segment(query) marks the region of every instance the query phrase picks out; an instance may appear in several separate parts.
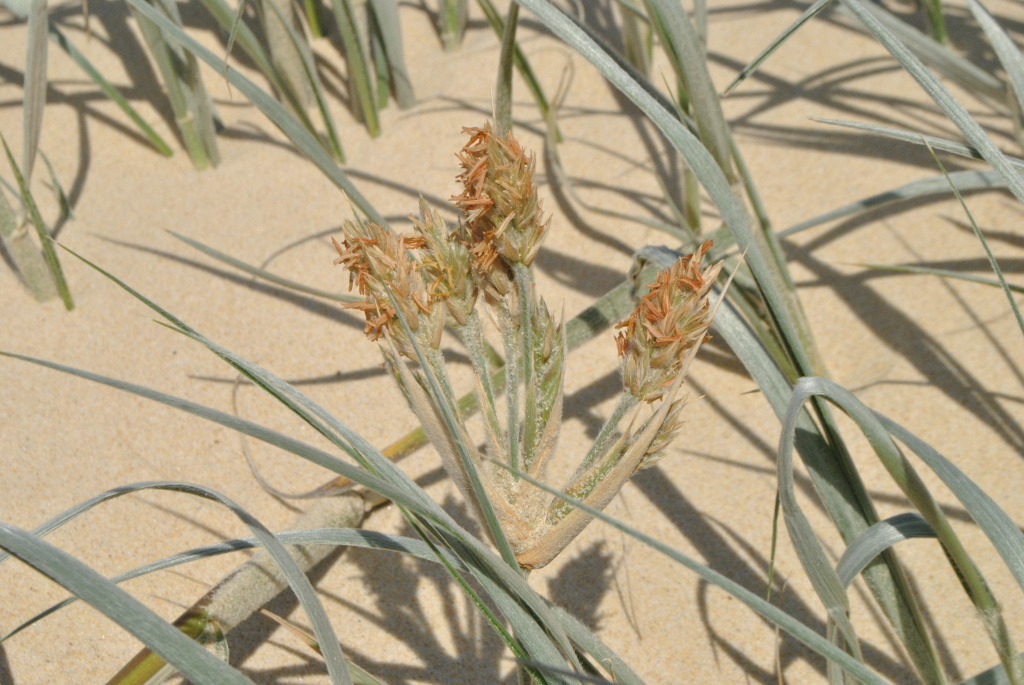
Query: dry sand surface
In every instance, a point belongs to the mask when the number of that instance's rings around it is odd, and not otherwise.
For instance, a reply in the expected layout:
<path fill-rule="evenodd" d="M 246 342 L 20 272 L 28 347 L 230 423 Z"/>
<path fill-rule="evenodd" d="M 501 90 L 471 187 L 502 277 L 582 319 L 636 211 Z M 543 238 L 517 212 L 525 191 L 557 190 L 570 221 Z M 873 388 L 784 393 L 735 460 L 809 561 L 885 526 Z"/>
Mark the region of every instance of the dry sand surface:
<path fill-rule="evenodd" d="M 170 113 L 123 2 L 92 1 L 94 39 L 87 43 L 76 4 L 51 8 L 80 47 L 178 150 L 172 159 L 161 158 L 58 48 L 50 47 L 50 85 L 42 145 L 74 203 L 74 218 L 61 227 L 58 240 L 98 263 L 205 334 L 293 383 L 379 447 L 416 426 L 356 317 L 327 302 L 258 281 L 207 258 L 169 235 L 174 230 L 312 287 L 340 291 L 345 283 L 328 241 L 351 211 L 347 200 L 257 111 L 207 68 L 204 73 L 226 127 L 219 140 L 223 162 L 215 171 L 195 172 L 169 127 Z M 1021 334 L 1002 293 L 986 286 L 865 270 L 857 263 L 925 263 L 986 273 L 984 255 L 955 200 L 943 196 L 823 226 L 784 244 L 815 334 L 833 378 L 949 456 L 1018 521 L 1024 521 L 1024 382 Z M 775 227 L 785 227 L 855 200 L 938 172 L 921 149 L 837 130 L 809 121 L 810 116 L 857 118 L 958 137 L 954 129 L 876 43 L 830 19 L 816 19 L 724 103 Z M 273 530 L 287 529 L 309 502 L 285 503 L 264 493 L 244 463 L 237 434 L 133 396 L 18 361 L 0 358 L 0 520 L 28 529 L 108 487 L 160 478 L 201 483 L 231 497 Z M 777 652 L 788 683 L 822 682 L 824 665 L 734 600 L 653 551 L 594 523 L 555 563 L 530 577 L 532 586 L 588 623 L 649 683 L 774 683 Z M 608 511 L 762 594 L 767 576 L 779 422 L 729 349 L 714 342 L 699 356 L 691 375 L 686 428 L 666 459 L 627 486 Z M 314 578 L 348 656 L 387 682 L 474 683 L 515 682 L 510 656 L 462 592 L 438 568 L 386 553 L 353 550 L 317 568 Z M 456 53 L 443 53 L 425 6 L 409 2 L 401 8 L 407 55 L 419 103 L 410 111 L 385 110 L 382 137 L 372 141 L 347 111 L 335 47 L 319 43 L 353 180 L 385 216 L 404 228 L 420 194 L 441 204 L 452 193 L 462 126 L 484 123 L 498 58 L 497 40 L 474 5 L 464 46 Z M 38 306 L 0 263 L 0 348 L 91 370 L 230 411 L 234 373 L 202 347 L 154 323 L 154 313 L 83 263 L 62 257 L 77 307 L 67 314 L 57 300 Z M 525 16 L 521 40 L 550 94 L 569 65 L 575 79 L 561 115 L 563 162 L 587 202 L 618 211 L 670 217 L 653 173 L 674 166 L 665 143 L 594 70 Z M 185 549 L 247 534 L 241 522 L 217 504 L 180 494 L 147 492 L 109 502 L 50 536 L 50 540 L 108 576 Z M 669 239 L 645 225 L 602 216 L 554 194 L 540 163 L 541 193 L 554 227 L 537 261 L 537 280 L 546 300 L 572 317 L 625 277 L 634 249 Z M 84 604 L 76 604 L 0 646 L 0 683 L 102 683 L 137 651 L 139 643 Z M 914 540 L 899 550 L 921 595 L 952 683 L 997 663 L 996 655 L 936 543 Z M 619 385 L 610 332 L 578 349 L 569 360 L 559 474 L 570 470 L 611 410 Z M 709 52 L 713 76 L 720 88 L 802 9 L 796 3 L 719 0 L 711 4 Z M 328 682 L 321 661 L 299 638 L 259 616 L 231 635 L 232 662 L 258 683 Z M 128 591 L 170 620 L 245 558 L 241 552 L 129 582 Z M 1004 604 L 1010 627 L 1024 640 L 1024 600 L 1004 565 L 947 490 L 921 469 Z M 0 130 L 19 151 L 25 28 L 0 12 Z M 0 567 L 0 630 L 5 631 L 66 595 L 63 590 L 15 561 Z M 971 194 L 967 200 L 1012 279 L 1020 271 L 1021 210 L 1006 193 Z M 869 664 L 899 683 L 914 678 L 859 580 L 850 595 Z M 323 483 L 331 474 L 263 445 L 251 447 L 265 478 L 282 490 L 302 491 Z M 824 613 L 785 538 L 777 568 L 788 584 L 777 600 L 787 610 L 822 631 Z M 843 419 L 856 460 L 882 516 L 910 509 L 863 440 Z M 239 414 L 320 445 L 313 431 L 254 387 L 240 387 Z M 464 512 L 433 451 L 426 448 L 402 463 L 450 512 Z M 993 69 L 994 62 L 958 2 L 948 11 L 959 48 Z M 523 143 L 540 151 L 542 122 L 518 79 L 514 114 Z M 1005 149 L 1016 149 L 1006 120 L 954 88 Z M 182 8 L 192 34 L 221 51 L 221 35 L 195 2 Z M 833 555 L 844 548 L 801 479 L 802 502 Z M 410 534 L 396 509 L 384 507 L 366 520 L 370 529 Z M 305 627 L 306 618 L 289 594 L 269 607 Z M 48 218 L 57 215 L 41 164 L 34 185 Z M 605 23 L 611 2 L 582 2 L 594 25 Z M 992 9 L 1020 23 L 1020 5 L 1003 2 Z M 450 343 L 454 367 L 466 369 L 457 344 Z M 659 84 L 669 68 L 660 61 L 652 73 Z M 713 205 L 707 203 L 705 224 L 717 226 Z"/>

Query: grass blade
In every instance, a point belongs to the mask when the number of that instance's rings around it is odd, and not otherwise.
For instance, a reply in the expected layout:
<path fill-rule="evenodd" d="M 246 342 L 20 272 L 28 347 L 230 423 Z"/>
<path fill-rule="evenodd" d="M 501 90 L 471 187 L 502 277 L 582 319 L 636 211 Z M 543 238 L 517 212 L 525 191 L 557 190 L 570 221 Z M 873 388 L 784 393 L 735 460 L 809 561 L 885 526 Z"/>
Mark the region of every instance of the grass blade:
<path fill-rule="evenodd" d="M 1019 105 L 1024 109 L 1024 58 L 1019 49 L 983 5 L 977 0 L 968 0 L 968 5 L 974 17 L 986 35 L 1009 78 L 1012 85 L 1012 95 L 1016 98 Z"/>
<path fill-rule="evenodd" d="M 516 67 L 535 100 L 542 118 L 547 119 L 550 111 L 550 105 L 544 92 L 528 60 L 517 43 L 515 47 L 514 58 Z M 504 21 L 493 4 L 492 0 L 478 0 L 478 4 L 483 12 L 488 22 L 499 38 L 504 35 Z"/>
<path fill-rule="evenodd" d="M 502 37 L 497 78 L 495 88 L 495 118 L 496 134 L 504 135 L 512 131 L 512 69 L 514 59 L 515 39 L 519 13 L 519 6 L 513 2 L 510 6 Z"/>
<path fill-rule="evenodd" d="M 64 35 L 52 21 L 49 26 L 50 38 L 66 52 L 71 58 L 100 88 L 136 125 L 142 133 L 161 154 L 168 157 L 172 156 L 173 152 L 169 146 L 139 114 L 121 94 Z"/>
<path fill-rule="evenodd" d="M 75 558 L 27 532 L 0 521 L 0 546 L 36 570 L 64 587 L 87 602 L 159 654 L 189 679 L 199 685 L 253 685 L 250 680 L 190 639 L 131 596 Z"/>
<path fill-rule="evenodd" d="M 187 49 L 219 72 L 226 70 L 229 82 L 271 119 L 294 144 L 338 187 L 345 192 L 355 205 L 373 222 L 386 223 L 384 219 L 359 191 L 327 153 L 317 139 L 281 104 L 247 78 L 230 66 L 151 7 L 143 0 L 126 0 L 133 9 L 152 21 L 175 38 Z"/>
<path fill-rule="evenodd" d="M 993 279 L 959 272 L 929 267 L 922 267 L 910 265 L 893 265 L 858 263 L 857 265 L 866 268 L 897 272 L 931 275 L 987 285 L 995 287 L 1002 287 L 1004 283 L 997 279 Z M 1014 292 L 1024 293 L 1024 286 L 1009 283 L 1005 286 Z"/>
<path fill-rule="evenodd" d="M 37 301 L 44 301 L 57 295 L 56 287 L 43 255 L 31 239 L 26 223 L 19 226 L 18 218 L 5 193 L 0 189 L 0 241 L 16 267 L 24 283 Z"/>
<path fill-rule="evenodd" d="M 982 152 L 977 148 L 952 141 L 909 131 L 867 123 L 821 118 L 812 118 L 812 120 L 822 123 L 846 127 L 874 133 L 895 139 L 919 145 L 928 145 L 935 149 L 965 157 L 982 160 L 986 159 Z M 1007 162 L 1013 167 L 1024 172 L 1024 160 L 1006 155 Z"/>
<path fill-rule="evenodd" d="M 729 94 L 743 81 L 755 72 L 765 60 L 769 57 L 794 33 L 808 21 L 819 13 L 833 1 L 831 0 L 817 0 L 808 8 L 774 40 L 770 43 L 744 68 L 739 73 L 724 91 L 723 95 Z"/>
<path fill-rule="evenodd" d="M 789 236 L 837 219 L 853 215 L 893 203 L 933 195 L 950 192 L 950 184 L 942 174 L 918 180 L 892 190 L 870 196 L 802 222 L 778 232 L 779 237 Z M 955 187 L 962 192 L 989 189 L 1000 189 L 1006 187 L 1001 175 L 993 170 L 965 170 L 950 172 L 949 177 Z"/>
<path fill-rule="evenodd" d="M 369 0 L 376 22 L 385 53 L 394 97 L 400 109 L 408 109 L 415 105 L 416 99 L 404 55 L 404 48 L 397 0 Z"/>
<path fill-rule="evenodd" d="M 47 81 L 47 39 L 48 27 L 47 0 L 32 0 L 29 8 L 26 63 L 24 81 L 22 172 L 26 180 L 26 184 L 31 184 L 39 143 L 46 101 Z"/>
<path fill-rule="evenodd" d="M 40 241 L 43 255 L 53 281 L 66 309 L 70 311 L 74 309 L 74 303 L 51 238 L 26 181 L 17 165 L 5 139 L 0 136 L 10 165 L 15 176 L 21 193 L 23 204 Z"/>
<path fill-rule="evenodd" d="M 865 531 L 849 544 L 836 566 L 836 572 L 843 585 L 848 587 L 856 576 L 860 574 L 873 560 L 885 550 L 904 540 L 914 538 L 937 538 L 935 531 L 920 514 L 911 512 L 894 516 L 878 522 Z"/>
<path fill-rule="evenodd" d="M 990 248 L 988 243 L 959 191 L 950 179 L 943 164 L 934 151 L 929 148 L 933 158 L 946 178 L 955 195 L 968 218 L 975 234 L 984 249 L 989 262 L 998 279 L 1018 323 L 1019 328 L 1024 336 L 1024 320 L 998 263 Z"/>
<path fill-rule="evenodd" d="M 380 135 L 380 127 L 376 100 L 374 96 L 367 50 L 362 37 L 361 27 L 351 0 L 331 0 L 348 65 L 348 83 L 354 111 L 362 120 L 374 138 Z"/>
<path fill-rule="evenodd" d="M 685 90 L 690 103 L 701 141 L 715 159 L 730 185 L 735 184 L 737 180 L 733 166 L 727 126 L 721 104 L 708 71 L 706 55 L 698 35 L 678 0 L 644 0 L 649 16 L 669 57 L 672 66 Z"/>

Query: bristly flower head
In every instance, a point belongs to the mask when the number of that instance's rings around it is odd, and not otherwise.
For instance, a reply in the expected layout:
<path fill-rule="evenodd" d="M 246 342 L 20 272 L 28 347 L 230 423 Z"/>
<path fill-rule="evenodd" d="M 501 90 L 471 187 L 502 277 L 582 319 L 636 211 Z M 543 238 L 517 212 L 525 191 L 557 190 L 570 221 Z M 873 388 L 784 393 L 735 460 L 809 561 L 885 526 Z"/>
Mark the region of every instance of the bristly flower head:
<path fill-rule="evenodd" d="M 366 298 L 359 302 L 344 304 L 345 308 L 356 309 L 363 312 L 366 320 L 365 333 L 373 342 L 387 333 L 391 334 L 403 352 L 411 350 L 402 327 L 396 324 L 395 319 L 399 309 L 411 331 L 436 349 L 439 345 L 444 323 L 444 309 L 434 306 L 421 277 L 421 265 L 409 253 L 410 248 L 424 247 L 426 241 L 420 236 L 400 236 L 389 228 L 373 223 L 346 221 L 342 228 L 345 237 L 341 243 L 331 238 L 339 256 L 333 263 L 343 265 L 349 272 L 349 288 L 354 288 Z"/>
<path fill-rule="evenodd" d="M 684 354 L 705 337 L 711 321 L 707 295 L 722 266 L 721 262 L 702 269 L 702 259 L 713 243 L 706 241 L 696 253 L 682 257 L 673 265 L 659 273 L 655 282 L 648 286 L 650 290 L 627 320 L 616 326 L 624 329 L 616 338 L 620 356 L 624 357 L 623 380 L 625 392 L 647 402 L 651 402 L 661 397 L 680 371 Z"/>
<path fill-rule="evenodd" d="M 451 198 L 455 205 L 462 210 L 466 218 L 462 236 L 472 254 L 474 266 L 479 276 L 499 294 L 504 295 L 510 290 L 510 267 L 518 263 L 529 267 L 535 258 L 547 229 L 533 180 L 535 157 L 526 153 L 510 132 L 502 136 L 494 132 L 489 123 L 482 128 L 463 128 L 471 138 L 458 154 L 463 171 L 458 178 L 464 185 L 463 194 Z"/>
<path fill-rule="evenodd" d="M 464 326 L 475 306 L 478 289 L 472 278 L 471 256 L 468 248 L 459 238 L 458 232 L 451 229 L 438 212 L 430 210 L 422 197 L 420 202 L 421 218 L 411 217 L 417 235 L 422 241 L 421 261 L 422 273 L 427 286 L 427 293 L 431 302 L 442 302 L 459 326 Z"/>

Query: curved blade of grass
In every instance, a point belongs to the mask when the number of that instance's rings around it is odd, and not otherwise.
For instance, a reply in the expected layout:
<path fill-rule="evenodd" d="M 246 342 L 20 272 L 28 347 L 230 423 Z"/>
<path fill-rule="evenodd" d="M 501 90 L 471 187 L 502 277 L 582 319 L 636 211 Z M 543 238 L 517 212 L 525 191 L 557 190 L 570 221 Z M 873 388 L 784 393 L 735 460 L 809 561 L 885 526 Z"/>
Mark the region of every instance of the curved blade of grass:
<path fill-rule="evenodd" d="M 804 221 L 778 232 L 779 237 L 789 236 L 834 220 L 860 213 L 896 202 L 950 192 L 950 184 L 942 174 L 936 176 L 920 179 L 886 192 L 873 195 Z M 955 187 L 964 192 L 987 189 L 998 189 L 1005 188 L 1005 183 L 999 173 L 993 170 L 965 170 L 949 172 L 949 178 Z"/>
<path fill-rule="evenodd" d="M 51 238 L 25 179 L 17 165 L 6 141 L 0 133 L 0 140 L 3 144 L 8 160 L 18 184 L 23 202 L 31 222 L 35 228 L 41 245 L 44 258 L 57 290 L 67 310 L 74 310 L 74 303 Z"/>
<path fill-rule="evenodd" d="M 894 443 L 893 437 L 877 413 L 870 410 L 848 391 L 831 381 L 820 378 L 801 378 L 794 388 L 779 448 L 780 484 L 785 470 L 790 471 L 794 427 L 792 419 L 806 400 L 815 395 L 835 403 L 855 422 L 892 478 L 936 533 L 953 568 L 966 593 L 983 619 L 983 624 L 1003 664 L 1009 668 L 1013 682 L 1020 683 L 1024 677 L 1024 666 L 1017 658 L 1017 651 L 1003 619 L 999 605 L 985 580 L 924 483 Z M 956 468 L 940 455 L 938 459 L 919 455 L 943 480 L 973 516 L 972 510 L 978 503 L 974 501 L 968 503 L 979 489 L 957 469 L 960 480 L 947 480 L 936 466 L 949 470 Z M 1002 555 L 1004 549 L 1013 553 L 1016 559 L 1024 559 L 1024 534 L 1016 527 L 1012 536 L 995 539 L 985 524 L 975 518 Z M 985 495 L 985 502 L 995 504 Z"/>
<path fill-rule="evenodd" d="M 986 35 L 1005 70 L 1013 87 L 1013 93 L 1021 107 L 1024 108 L 1024 59 L 1018 47 L 1014 44 L 1005 31 L 995 20 L 985 7 L 977 0 L 968 0 L 968 5 L 975 19 Z"/>
<path fill-rule="evenodd" d="M 849 586 L 855 577 L 861 573 L 875 558 L 885 550 L 904 540 L 914 538 L 937 538 L 934 530 L 921 515 L 915 512 L 910 512 L 891 517 L 878 522 L 858 536 L 846 549 L 836 566 L 836 573 L 845 587 Z"/>
<path fill-rule="evenodd" d="M 209 488 L 195 484 L 172 481 L 154 481 L 123 486 L 99 495 L 65 512 L 37 528 L 32 534 L 42 536 L 101 503 L 128 494 L 145 490 L 164 490 L 184 493 L 218 502 L 233 512 L 253 533 L 280 568 L 311 622 L 314 632 L 321 644 L 329 645 L 323 651 L 326 664 L 332 683 L 351 684 L 336 635 L 323 607 L 308 579 L 285 548 L 264 525 L 243 508 L 229 498 Z"/>
<path fill-rule="evenodd" d="M 340 188 L 371 221 L 387 224 L 383 217 L 356 188 L 347 176 L 330 157 L 319 142 L 284 106 L 231 66 L 227 65 L 228 81 L 262 111 L 336 186 Z M 126 0 L 134 9 L 151 20 L 177 39 L 184 47 L 218 71 L 223 71 L 226 65 L 221 59 L 149 6 L 144 0 Z"/>
<path fill-rule="evenodd" d="M 391 83 L 395 99 L 400 109 L 408 109 L 415 105 L 416 99 L 405 59 L 398 3 L 397 0 L 369 0 L 377 23 L 387 60 Z"/>
<path fill-rule="evenodd" d="M 860 0 L 842 0 L 845 4 L 923 88 L 962 132 L 970 144 L 975 147 L 992 167 L 1002 174 L 1009 190 L 1024 203 L 1024 180 L 1014 170 L 1004 155 L 992 142 L 981 127 L 939 81 L 925 67 L 917 57 L 878 20 L 875 11 L 867 8 Z"/>
<path fill-rule="evenodd" d="M 941 161 L 934 151 L 929 146 L 929 151 L 945 177 L 969 220 L 975 234 L 984 249 L 990 264 L 998 279 L 1018 323 L 1019 328 L 1024 336 L 1024 320 L 997 261 L 990 248 L 986 239 L 977 224 L 965 201 L 959 191 L 953 183 Z"/>
<path fill-rule="evenodd" d="M 161 154 L 168 157 L 173 156 L 173 151 L 163 139 L 139 114 L 121 94 L 66 37 L 52 21 L 49 25 L 49 37 L 68 54 L 71 58 L 122 111 L 132 120 L 142 133 Z"/>
<path fill-rule="evenodd" d="M 36 570 L 80 597 L 159 654 L 190 680 L 200 685 L 253 685 L 250 680 L 162 619 L 154 612 L 77 559 L 27 532 L 0 521 L 0 548 L 5 549 Z"/>
<path fill-rule="evenodd" d="M 832 119 L 811 117 L 812 121 L 871 132 L 891 138 L 919 145 L 928 145 L 935 149 L 965 157 L 982 160 L 987 158 L 976 148 L 945 139 L 904 130 L 874 124 Z M 1010 156 L 1005 155 L 1006 161 L 1019 171 L 1024 171 L 1024 160 Z"/>
<path fill-rule="evenodd" d="M 495 460 L 496 465 L 507 470 L 546 492 L 599 519 L 659 552 L 695 573 L 707 582 L 720 588 L 784 630 L 813 651 L 835 662 L 856 678 L 869 685 L 885 685 L 886 681 L 859 661 L 837 647 L 795 618 L 721 574 L 665 544 L 635 529 L 607 514 L 567 495 L 526 474 Z"/>
<path fill-rule="evenodd" d="M 953 271 L 928 267 L 922 267 L 910 265 L 892 265 L 861 263 L 856 263 L 857 266 L 878 270 L 918 274 L 931 275 L 987 285 L 995 287 L 1002 287 L 1004 283 L 999 280 Z M 1006 287 L 1013 292 L 1024 293 L 1024 286 L 1006 283 Z"/>
<path fill-rule="evenodd" d="M 282 545 L 305 545 L 312 544 L 363 548 L 404 553 L 434 563 L 440 563 L 434 549 L 439 549 L 439 553 L 445 555 L 447 562 L 466 574 L 471 570 L 455 555 L 446 549 L 432 548 L 420 540 L 362 529 L 351 529 L 331 528 L 327 529 L 308 529 L 275 533 L 275 537 Z M 260 539 L 253 537 L 224 541 L 178 553 L 140 566 L 110 578 L 111 582 L 116 584 L 188 563 L 229 553 L 262 547 Z M 24 622 L 0 638 L 2 643 L 46 617 L 77 601 L 78 597 L 73 596 L 55 604 Z"/>
<path fill-rule="evenodd" d="M 495 88 L 495 123 L 497 133 L 503 135 L 512 132 L 512 68 L 514 59 L 515 39 L 519 13 L 519 6 L 513 2 L 509 9 L 501 39 L 501 44 L 497 77 Z"/>
<path fill-rule="evenodd" d="M 166 319 L 173 329 L 200 343 L 291 410 L 322 435 L 355 459 L 366 471 L 355 469 L 332 457 L 324 460 L 322 451 L 310 452 L 299 443 L 304 456 L 374 490 L 422 516 L 439 532 L 474 569 L 475 576 L 491 594 L 496 604 L 533 655 L 549 662 L 561 657 L 577 663 L 567 638 L 543 601 L 529 586 L 518 570 L 512 568 L 461 527 L 401 470 L 361 436 L 285 381 L 213 342 L 117 278 L 65 247 L 70 252 Z M 189 411 L 196 411 L 196 406 L 171 398 Z M 298 454 L 294 440 L 285 448 Z M 251 429 L 251 424 L 243 422 L 234 424 Z M 204 408 L 206 418 L 213 418 L 214 414 Z M 381 475 L 386 481 L 380 481 L 370 475 Z M 273 435 L 273 439 L 280 441 L 283 436 Z M 110 378 L 100 380 L 110 385 Z M 154 392 L 143 389 L 149 396 Z"/>
<path fill-rule="evenodd" d="M 841 460 L 809 413 L 803 410 L 795 416 L 798 426 L 795 444 L 825 508 L 845 539 L 851 540 L 879 520 L 859 478 L 854 480 L 842 470 Z M 885 563 L 872 566 L 864 573 L 869 587 L 886 614 L 926 682 L 944 682 L 937 655 L 926 630 L 923 617 L 902 568 L 890 552 L 884 552 L 882 558 Z M 731 300 L 726 300 L 718 312 L 712 326 L 736 355 L 755 381 L 780 421 L 785 419 L 793 388 L 783 371 Z M 668 266 L 678 259 L 680 253 L 664 248 L 646 248 L 642 253 L 661 267 Z"/>
<path fill-rule="evenodd" d="M 23 145 L 22 168 L 27 184 L 31 183 L 39 142 L 45 107 L 47 86 L 47 51 L 48 17 L 47 0 L 33 0 L 29 6 L 26 62 L 24 78 L 23 122 Z"/>

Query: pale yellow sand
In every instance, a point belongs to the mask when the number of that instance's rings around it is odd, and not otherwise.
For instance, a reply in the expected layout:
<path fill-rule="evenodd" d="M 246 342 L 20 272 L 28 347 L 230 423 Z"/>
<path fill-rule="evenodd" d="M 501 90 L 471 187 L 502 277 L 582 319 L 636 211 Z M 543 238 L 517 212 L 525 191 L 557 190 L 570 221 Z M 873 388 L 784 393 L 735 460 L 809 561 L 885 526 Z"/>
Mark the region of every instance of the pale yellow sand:
<path fill-rule="evenodd" d="M 350 212 L 347 200 L 258 113 L 209 70 L 204 73 L 228 130 L 218 138 L 224 162 L 216 171 L 196 173 L 168 127 L 167 110 L 120 2 L 95 3 L 92 44 L 76 29 L 68 34 L 176 148 L 174 159 L 164 159 L 143 143 L 127 120 L 56 47 L 51 46 L 51 85 L 42 144 L 76 206 L 59 240 L 103 266 L 213 339 L 291 381 L 375 444 L 383 447 L 416 425 L 354 318 L 323 302 L 260 283 L 203 257 L 165 233 L 178 231 L 275 272 L 327 290 L 343 287 L 327 239 Z M 791 243 L 790 263 L 833 378 L 947 454 L 1019 521 L 1024 521 L 1021 336 L 1002 293 L 984 286 L 865 271 L 854 262 L 952 262 L 985 273 L 984 256 L 955 201 L 944 199 L 808 232 Z M 861 197 L 937 173 L 924 151 L 825 128 L 807 116 L 855 117 L 957 136 L 917 88 L 871 40 L 823 19 L 809 25 L 725 105 L 774 223 L 779 229 Z M 262 492 L 244 464 L 236 434 L 148 401 L 16 361 L 0 359 L 0 519 L 27 529 L 112 486 L 153 479 L 186 480 L 213 487 L 240 503 L 275 531 L 291 526 L 297 511 Z M 727 349 L 712 344 L 694 365 L 685 432 L 662 463 L 627 487 L 609 512 L 762 593 L 770 544 L 779 422 Z M 532 585 L 585 620 L 650 683 L 775 683 L 776 632 L 753 613 L 668 560 L 596 523 L 556 563 L 531 577 Z M 510 678 L 510 657 L 468 600 L 438 569 L 389 554 L 354 551 L 317 575 L 319 590 L 349 656 L 387 682 L 481 683 Z M 480 125 L 489 111 L 498 42 L 475 8 L 464 47 L 444 54 L 421 6 L 402 6 L 407 54 L 419 104 L 409 112 L 385 111 L 381 139 L 372 142 L 336 96 L 333 103 L 353 178 L 373 203 L 401 226 L 419 194 L 444 199 L 453 192 L 461 125 Z M 198 345 L 153 323 L 154 314 L 87 266 L 62 256 L 78 308 L 68 315 L 57 301 L 37 306 L 0 263 L 0 348 L 89 369 L 230 411 L 233 373 Z M 564 163 L 589 203 L 639 214 L 647 203 L 667 215 L 649 160 L 666 146 L 589 66 L 525 18 L 520 38 L 550 94 L 569 63 L 575 76 L 561 119 Z M 183 495 L 147 493 L 109 502 L 49 538 L 108 576 L 183 549 L 245 534 L 244 527 L 220 506 Z M 652 229 L 581 210 L 571 220 L 546 186 L 541 189 L 555 226 L 538 261 L 538 281 L 548 301 L 573 316 L 624 277 L 634 248 L 668 240 Z M 134 639 L 80 603 L 20 635 L 0 650 L 0 683 L 102 683 L 139 649 Z M 996 663 L 995 654 L 935 542 L 915 541 L 901 547 L 939 636 L 941 652 L 953 682 Z M 611 407 L 618 385 L 610 333 L 572 354 L 567 379 L 562 471 L 571 470 Z M 713 74 L 719 87 L 798 14 L 784 3 L 715 2 L 710 29 Z M 257 682 L 327 682 L 319 659 L 296 637 L 260 618 L 232 638 L 235 663 Z M 236 554 L 130 582 L 126 588 L 170 620 L 243 559 Z M 1024 637 L 1022 594 L 982 535 L 932 475 L 922 470 L 1004 604 L 1012 630 Z M 25 31 L 5 14 L 0 32 L 0 130 L 19 151 Z M 0 568 L 0 630 L 6 631 L 66 593 L 15 561 Z M 1021 211 L 1006 194 L 988 193 L 968 198 L 1012 278 L 1018 277 Z M 869 662 L 891 680 L 910 681 L 906 661 L 877 620 L 878 612 L 859 580 L 850 596 Z M 779 601 L 787 610 L 821 628 L 822 609 L 784 538 L 777 571 L 789 582 Z M 328 473 L 257 444 L 253 452 L 268 479 L 284 490 L 305 490 L 326 481 Z M 881 515 L 909 509 L 853 429 L 846 432 Z M 240 390 L 241 415 L 320 444 L 310 430 L 257 390 Z M 780 651 L 787 682 L 821 682 L 822 663 L 785 638 Z M 425 449 L 403 466 L 428 480 L 430 494 L 459 512 L 458 496 L 438 474 L 436 455 Z M 541 121 L 518 80 L 515 112 L 522 140 L 540 150 Z M 804 489 L 805 508 L 835 554 L 843 547 Z M 384 509 L 366 523 L 372 529 L 408 533 L 395 509 Z M 196 36 L 221 50 L 210 22 L 198 10 L 187 14 Z M 57 213 L 39 165 L 34 186 L 49 218 Z M 271 607 L 303 626 L 306 617 L 287 599 Z M 988 119 L 1005 149 L 1014 149 L 1003 120 Z M 79 12 L 71 5 L 53 10 L 78 26 Z M 953 7 L 954 26 L 963 29 L 966 10 Z M 331 44 L 316 49 L 336 63 Z M 996 7 L 1020 19 L 1019 6 Z M 660 62 L 653 78 L 672 77 Z"/>

